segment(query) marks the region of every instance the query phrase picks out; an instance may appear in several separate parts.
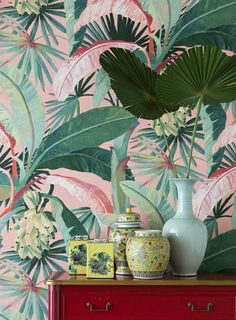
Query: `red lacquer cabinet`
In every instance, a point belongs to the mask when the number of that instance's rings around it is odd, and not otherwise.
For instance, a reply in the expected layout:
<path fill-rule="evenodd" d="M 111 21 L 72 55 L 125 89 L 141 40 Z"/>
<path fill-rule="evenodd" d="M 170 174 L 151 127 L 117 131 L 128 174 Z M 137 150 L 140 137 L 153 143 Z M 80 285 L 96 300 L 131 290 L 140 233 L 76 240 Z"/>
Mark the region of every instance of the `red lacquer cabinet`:
<path fill-rule="evenodd" d="M 174 279 L 169 276 L 160 280 L 145 280 L 119 279 L 109 280 L 87 279 L 82 276 L 71 276 L 66 273 L 52 273 L 47 281 L 49 297 L 49 320 L 232 320 L 236 319 L 236 276 L 230 275 L 220 275 L 212 274 L 199 276 L 197 279 Z"/>

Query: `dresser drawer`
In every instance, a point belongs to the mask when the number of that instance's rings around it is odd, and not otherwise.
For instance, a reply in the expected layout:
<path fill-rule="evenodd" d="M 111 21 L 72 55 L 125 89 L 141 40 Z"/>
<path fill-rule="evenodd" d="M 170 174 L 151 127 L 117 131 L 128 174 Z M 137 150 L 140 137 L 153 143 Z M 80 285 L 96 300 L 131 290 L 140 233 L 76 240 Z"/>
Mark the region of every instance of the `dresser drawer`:
<path fill-rule="evenodd" d="M 140 320 L 230 320 L 235 320 L 235 292 L 232 290 L 222 291 L 222 288 L 212 288 L 188 287 L 126 286 L 62 286 L 60 289 L 60 320 Z"/>

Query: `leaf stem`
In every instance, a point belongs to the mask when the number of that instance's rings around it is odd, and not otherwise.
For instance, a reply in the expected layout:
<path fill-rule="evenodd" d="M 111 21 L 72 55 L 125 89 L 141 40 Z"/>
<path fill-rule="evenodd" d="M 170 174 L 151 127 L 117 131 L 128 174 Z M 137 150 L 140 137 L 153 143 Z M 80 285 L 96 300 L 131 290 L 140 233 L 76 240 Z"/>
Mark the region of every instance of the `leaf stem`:
<path fill-rule="evenodd" d="M 174 162 L 174 160 L 171 153 L 170 146 L 169 146 L 167 138 L 165 133 L 163 124 L 161 120 L 162 119 L 158 119 L 158 120 L 160 124 L 161 129 L 164 139 L 167 149 L 169 153 L 170 162 L 171 162 L 176 179 L 178 176 L 176 166 Z"/>
<path fill-rule="evenodd" d="M 203 97 L 201 96 L 199 100 L 198 99 L 197 107 L 197 111 L 194 126 L 192 139 L 191 141 L 190 152 L 188 165 L 186 178 L 189 178 L 190 174 L 190 170 L 192 161 L 193 153 L 193 149 L 196 136 L 197 127 L 199 119 L 200 113 L 201 110 Z"/>

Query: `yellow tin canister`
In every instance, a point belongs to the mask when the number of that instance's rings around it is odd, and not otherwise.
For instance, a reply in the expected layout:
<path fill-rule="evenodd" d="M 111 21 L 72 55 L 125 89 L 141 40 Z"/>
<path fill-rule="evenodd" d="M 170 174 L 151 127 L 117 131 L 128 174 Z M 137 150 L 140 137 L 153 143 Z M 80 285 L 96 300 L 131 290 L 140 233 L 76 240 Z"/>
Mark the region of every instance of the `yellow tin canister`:
<path fill-rule="evenodd" d="M 86 274 L 87 256 L 87 246 L 88 236 L 78 236 L 71 240 L 70 239 L 69 248 L 69 255 L 68 259 L 69 265 L 69 273 L 72 274 Z"/>
<path fill-rule="evenodd" d="M 113 242 L 109 242 L 108 240 L 104 239 L 94 239 L 96 240 L 91 240 L 87 242 L 87 265 L 86 274 L 87 278 L 114 278 L 114 247 Z"/>

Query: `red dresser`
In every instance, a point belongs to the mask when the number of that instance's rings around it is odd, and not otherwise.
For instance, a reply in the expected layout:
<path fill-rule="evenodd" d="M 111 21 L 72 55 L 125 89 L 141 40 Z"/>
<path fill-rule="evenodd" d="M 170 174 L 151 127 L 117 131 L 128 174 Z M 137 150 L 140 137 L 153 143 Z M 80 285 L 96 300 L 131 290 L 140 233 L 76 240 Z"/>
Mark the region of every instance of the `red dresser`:
<path fill-rule="evenodd" d="M 49 297 L 49 320 L 232 320 L 236 319 L 236 275 L 220 275 L 214 274 L 202 275 L 195 279 L 177 279 L 167 275 L 164 279 L 158 280 L 147 280 L 117 279 L 113 280 L 109 279 L 87 279 L 82 276 L 72 276 L 67 273 L 58 273 L 56 272 L 51 274 L 47 281 Z"/>

